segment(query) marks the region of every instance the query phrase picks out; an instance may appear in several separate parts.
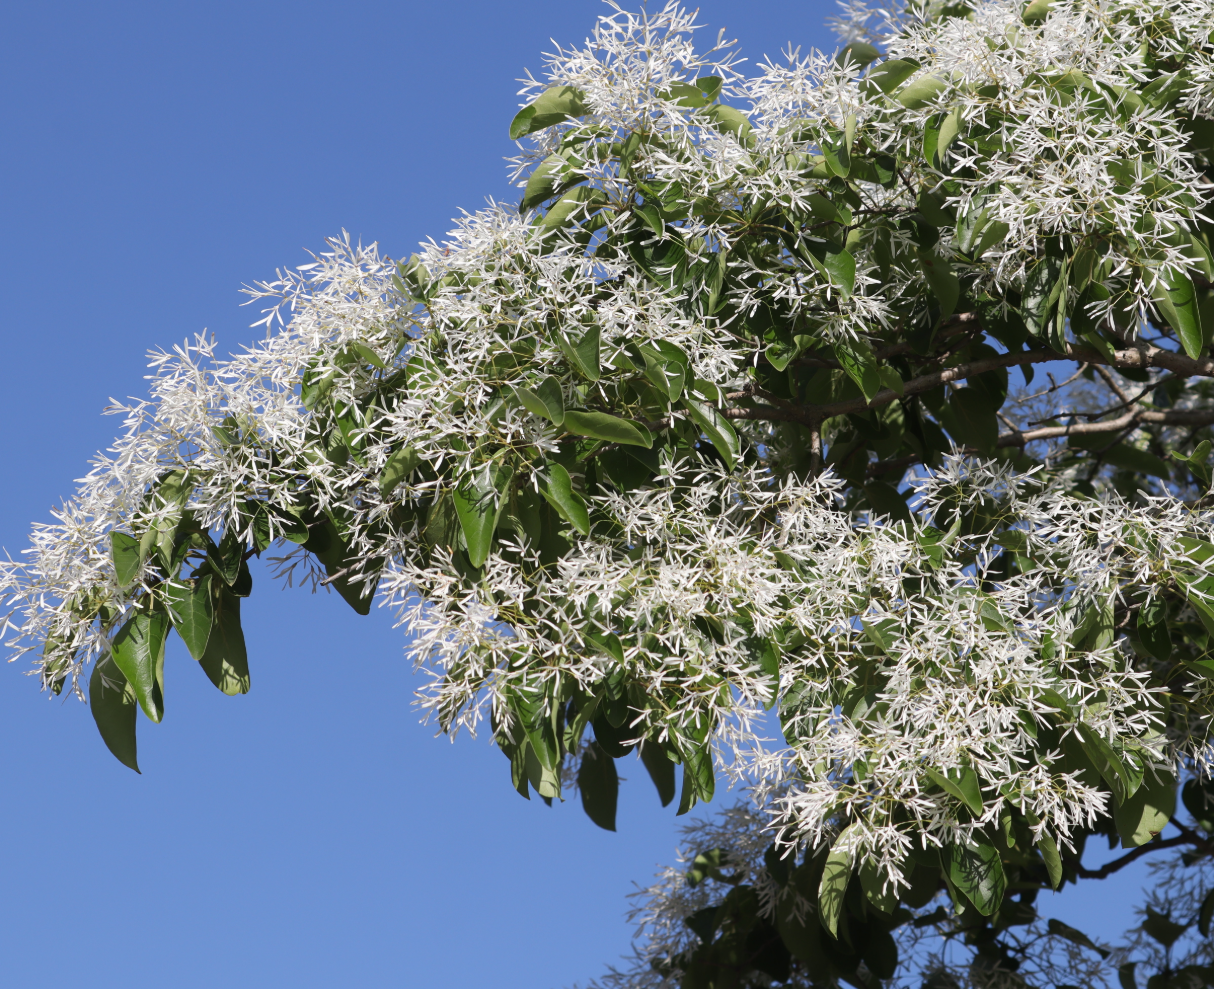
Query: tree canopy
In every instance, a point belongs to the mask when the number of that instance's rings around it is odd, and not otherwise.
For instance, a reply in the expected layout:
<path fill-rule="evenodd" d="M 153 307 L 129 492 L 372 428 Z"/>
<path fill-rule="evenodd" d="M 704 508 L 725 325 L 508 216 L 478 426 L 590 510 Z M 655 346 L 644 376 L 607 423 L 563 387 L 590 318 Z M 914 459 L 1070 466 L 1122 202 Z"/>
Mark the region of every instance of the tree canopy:
<path fill-rule="evenodd" d="M 240 610 L 253 587 L 249 559 L 267 553 L 285 580 L 332 588 L 362 615 L 377 601 L 409 629 L 408 652 L 428 677 L 421 705 L 445 732 L 486 729 L 507 758 L 512 786 L 550 802 L 576 791 L 593 822 L 614 830 L 619 758 L 639 756 L 663 801 L 682 814 L 734 783 L 749 799 L 692 828 L 694 861 L 647 892 L 636 967 L 607 977 L 614 986 L 856 985 L 923 974 L 929 984 L 1095 985 L 1112 964 L 1130 989 L 1140 960 L 1154 989 L 1214 985 L 1209 933 L 1214 691 L 1214 545 L 1212 500 L 1214 13 L 1210 0 L 1002 0 L 873 6 L 854 0 L 839 19 L 842 48 L 760 63 L 747 75 L 729 43 L 696 49 L 694 16 L 680 7 L 603 17 L 585 47 L 555 51 L 509 127 L 522 202 L 480 210 L 403 262 L 340 238 L 310 263 L 248 290 L 264 309 L 265 342 L 224 360 L 206 337 L 156 356 L 150 400 L 126 407 L 126 430 L 19 560 L 2 564 L 9 644 L 31 655 L 44 689 L 87 697 L 104 744 L 136 772 L 138 711 L 155 723 L 165 714 L 164 647 L 173 630 L 218 689 L 235 695 L 251 688 Z M 1036 917 L 1037 892 L 1107 875 L 1144 854 L 1184 846 L 1147 908 L 1139 941 L 1111 955 L 1074 927 Z M 1132 850 L 1100 870 L 1081 863 L 1093 835 Z"/>

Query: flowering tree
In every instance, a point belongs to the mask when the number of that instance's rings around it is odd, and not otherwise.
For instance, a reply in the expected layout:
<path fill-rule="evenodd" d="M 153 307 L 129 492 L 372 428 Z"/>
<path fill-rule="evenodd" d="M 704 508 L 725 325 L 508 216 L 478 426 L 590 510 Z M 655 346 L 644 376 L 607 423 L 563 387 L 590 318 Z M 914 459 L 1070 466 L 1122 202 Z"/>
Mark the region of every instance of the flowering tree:
<path fill-rule="evenodd" d="M 156 357 L 151 401 L 126 407 L 126 431 L 20 561 L 2 564 L 10 644 L 32 655 L 44 689 L 87 697 L 105 745 L 135 771 L 137 711 L 158 723 L 165 708 L 164 645 L 173 629 L 217 688 L 234 695 L 251 686 L 240 618 L 253 556 L 269 552 L 283 576 L 333 588 L 361 615 L 377 600 L 410 629 L 409 652 L 429 677 L 421 703 L 446 733 L 487 725 L 520 794 L 551 801 L 575 790 L 595 823 L 614 829 L 618 759 L 637 753 L 663 801 L 684 814 L 726 782 L 744 785 L 751 801 L 691 830 L 693 863 L 647 891 L 636 968 L 609 976 L 612 985 L 752 986 L 879 982 L 925 970 L 931 981 L 1094 983 L 1111 962 L 1131 989 L 1136 958 L 1152 966 L 1151 989 L 1214 984 L 1209 949 L 1186 938 L 1208 933 L 1214 902 L 1200 866 L 1211 852 L 1214 572 L 1210 501 L 1214 305 L 1209 184 L 1214 155 L 1214 2 L 1198 0 L 998 0 L 876 8 L 855 0 L 839 24 L 846 43 L 835 56 L 795 54 L 743 76 L 727 43 L 698 52 L 683 9 L 602 18 L 585 48 L 556 52 L 510 126 L 522 203 L 465 216 L 450 237 L 399 263 L 343 239 L 303 267 L 249 291 L 267 304 L 265 343 L 221 361 L 206 338 Z M 1036 920 L 1037 891 L 1111 873 L 1141 854 L 1183 846 L 1143 923 L 1144 941 L 1111 956 L 1069 925 Z M 1101 870 L 1081 865 L 1085 841 L 1100 834 L 1133 850 Z M 1179 784 L 1192 824 L 1175 817 Z"/>

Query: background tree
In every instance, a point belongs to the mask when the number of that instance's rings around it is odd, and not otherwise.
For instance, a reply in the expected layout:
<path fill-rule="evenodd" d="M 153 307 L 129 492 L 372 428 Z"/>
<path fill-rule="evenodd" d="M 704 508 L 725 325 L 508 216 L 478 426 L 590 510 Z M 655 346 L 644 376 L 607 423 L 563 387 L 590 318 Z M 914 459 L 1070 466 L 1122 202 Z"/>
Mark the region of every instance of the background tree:
<path fill-rule="evenodd" d="M 552 801 L 576 787 L 592 820 L 613 829 L 619 760 L 636 750 L 663 800 L 683 813 L 714 796 L 718 778 L 747 785 L 754 809 L 735 809 L 692 832 L 700 856 L 649 892 L 638 966 L 613 982 L 724 986 L 878 981 L 918 973 L 932 981 L 1093 983 L 1111 963 L 1128 989 L 1143 959 L 1157 988 L 1214 980 L 1203 942 L 1214 910 L 1205 879 L 1214 541 L 1209 542 L 1211 336 L 1208 169 L 1214 142 L 1209 4 L 1035 2 L 849 10 L 843 49 L 740 72 L 725 42 L 697 53 L 686 11 L 604 17 L 586 48 L 558 52 L 510 127 L 523 202 L 467 216 L 450 238 L 399 264 L 348 241 L 251 294 L 269 302 L 266 344 L 222 362 L 206 339 L 158 358 L 151 402 L 130 407 L 126 433 L 1 581 L 19 606 L 6 621 L 16 650 L 33 650 L 44 687 L 86 695 L 109 750 L 137 771 L 136 721 L 164 716 L 164 642 L 174 628 L 212 682 L 228 694 L 250 689 L 239 608 L 252 589 L 248 559 L 280 545 L 283 576 L 331 587 L 364 615 L 377 596 L 410 628 L 409 652 L 431 676 L 424 704 L 446 733 L 488 724 L 519 792 Z M 1144 941 L 1108 956 L 1073 926 L 1036 922 L 1037 892 L 1116 870 L 1081 865 L 1086 840 L 1101 834 L 1131 849 L 1119 862 L 1184 845 L 1144 915 Z M 1192 822 L 1165 839 L 1180 782 Z M 771 748 L 764 726 L 777 715 L 785 744 Z"/>

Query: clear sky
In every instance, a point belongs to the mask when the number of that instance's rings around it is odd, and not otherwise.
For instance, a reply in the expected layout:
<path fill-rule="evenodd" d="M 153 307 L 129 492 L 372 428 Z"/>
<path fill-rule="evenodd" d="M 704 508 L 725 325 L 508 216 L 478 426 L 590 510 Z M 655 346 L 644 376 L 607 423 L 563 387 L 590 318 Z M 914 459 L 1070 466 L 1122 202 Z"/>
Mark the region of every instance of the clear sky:
<path fill-rule="evenodd" d="M 0 985 L 27 987 L 238 987 L 423 986 L 549 989 L 593 977 L 628 948 L 627 893 L 675 855 L 679 821 L 661 807 L 641 767 L 625 770 L 618 834 L 595 829 L 575 801 L 550 809 L 511 790 L 507 762 L 484 739 L 436 740 L 410 707 L 417 681 L 402 658 L 401 635 L 380 612 L 360 619 L 336 597 L 281 590 L 261 573 L 244 613 L 254 688 L 246 698 L 219 695 L 176 641 L 167 659 L 167 719 L 158 727 L 141 720 L 139 777 L 108 755 L 83 704 L 44 698 L 17 665 L 0 668 Z M 145 352 L 209 328 L 230 351 L 255 338 L 238 287 L 296 264 L 342 228 L 398 258 L 489 197 L 514 201 L 502 159 L 513 151 L 506 135 L 523 69 L 539 72 L 548 41 L 580 42 L 605 6 L 594 2 L 274 2 L 136 3 L 22 2 L 0 6 L 0 271 L 5 297 L 0 313 L 0 544 L 14 555 L 120 424 L 99 414 L 109 397 L 144 396 Z M 824 0 L 709 0 L 701 5 L 706 43 L 724 26 L 752 60 L 793 45 L 831 46 Z"/>

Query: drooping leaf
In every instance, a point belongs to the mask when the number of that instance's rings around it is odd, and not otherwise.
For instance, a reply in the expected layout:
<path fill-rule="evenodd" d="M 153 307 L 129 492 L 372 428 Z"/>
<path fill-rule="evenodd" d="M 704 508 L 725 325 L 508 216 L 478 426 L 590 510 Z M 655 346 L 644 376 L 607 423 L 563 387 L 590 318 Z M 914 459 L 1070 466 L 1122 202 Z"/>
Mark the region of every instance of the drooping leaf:
<path fill-rule="evenodd" d="M 122 763 L 138 773 L 136 737 L 137 701 L 134 690 L 120 670 L 107 655 L 95 663 L 90 679 L 89 690 L 90 709 L 101 737 L 113 755 Z"/>
<path fill-rule="evenodd" d="M 243 542 L 238 538 L 234 530 L 229 528 L 220 541 L 217 547 L 208 550 L 208 560 L 212 567 L 221 577 L 228 586 L 232 586 L 237 580 L 241 572 L 245 547 Z"/>
<path fill-rule="evenodd" d="M 200 662 L 205 653 L 213 619 L 211 576 L 205 575 L 192 581 L 172 582 L 164 585 L 165 600 L 172 625 L 181 637 L 192 657 Z"/>
<path fill-rule="evenodd" d="M 1001 906 L 1007 883 L 998 850 L 984 841 L 982 843 L 952 844 L 948 846 L 946 854 L 949 876 L 953 885 L 964 894 L 983 916 L 992 916 Z"/>
<path fill-rule="evenodd" d="M 860 340 L 839 340 L 834 343 L 833 348 L 835 356 L 842 368 L 861 390 L 867 402 L 871 402 L 884 385 L 876 359 L 868 345 Z"/>
<path fill-rule="evenodd" d="M 149 719 L 158 724 L 163 715 L 163 666 L 165 643 L 169 626 L 168 616 L 163 611 L 140 611 L 125 623 L 113 640 L 112 656 L 115 663 L 132 687 L 140 706 Z"/>
<path fill-rule="evenodd" d="M 1051 309 L 1050 301 L 1052 294 L 1056 302 L 1058 294 L 1055 290 L 1062 271 L 1062 263 L 1059 258 L 1048 256 L 1039 261 L 1028 274 L 1022 296 L 1021 316 L 1030 333 L 1038 337 L 1046 337 Z"/>
<path fill-rule="evenodd" d="M 1138 621 L 1139 638 L 1148 651 L 1162 662 L 1167 662 L 1171 657 L 1173 646 L 1168 624 L 1166 604 L 1161 596 L 1157 596 L 1144 603 L 1139 612 Z"/>
<path fill-rule="evenodd" d="M 574 488 L 569 473 L 561 464 L 553 462 L 548 466 L 549 482 L 541 488 L 541 493 L 566 521 L 570 522 L 579 533 L 588 536 L 590 529 L 589 517 L 584 499 Z"/>
<path fill-rule="evenodd" d="M 1200 356 L 1204 343 L 1201 315 L 1196 293 L 1191 279 L 1187 273 L 1179 272 L 1165 279 L 1161 278 L 1157 284 L 1156 300 L 1178 337 L 1187 355 L 1195 359 Z"/>
<path fill-rule="evenodd" d="M 605 413 L 577 410 L 566 411 L 564 425 L 569 432 L 607 442 L 651 448 L 654 440 L 648 429 L 642 425 Z"/>
<path fill-rule="evenodd" d="M 838 923 L 843 907 L 844 898 L 851 873 L 853 858 L 853 852 L 850 847 L 850 831 L 857 825 L 853 824 L 843 830 L 833 844 L 826 861 L 818 891 L 819 919 L 827 931 L 834 937 L 838 937 Z"/>
<path fill-rule="evenodd" d="M 1055 918 L 1048 918 L 1047 929 L 1050 934 L 1063 938 L 1077 945 L 1088 948 L 1098 953 L 1103 958 L 1108 957 L 1109 951 L 1098 946 L 1084 933 Z"/>
<path fill-rule="evenodd" d="M 487 463 L 463 479 L 453 492 L 454 504 L 465 539 L 469 561 L 473 567 L 482 567 L 492 547 L 494 533 L 500 513 L 500 506 L 497 464 Z"/>
<path fill-rule="evenodd" d="M 201 668 L 214 685 L 224 693 L 232 696 L 249 692 L 251 684 L 246 645 L 240 619 L 240 597 L 220 584 L 215 589 L 213 604 L 213 622 L 205 653 L 199 661 Z"/>
<path fill-rule="evenodd" d="M 115 574 L 119 586 L 125 588 L 131 585 L 138 575 L 141 563 L 139 541 L 130 535 L 116 531 L 111 531 L 110 535 L 111 543 L 111 553 L 115 569 Z"/>
<path fill-rule="evenodd" d="M 955 311 L 960 295 L 960 283 L 947 260 L 934 253 L 921 250 L 919 254 L 920 264 L 928 284 L 940 305 L 940 312 L 942 317 L 950 316 Z"/>
<path fill-rule="evenodd" d="M 578 773 L 578 784 L 583 808 L 590 819 L 601 828 L 615 832 L 619 782 L 614 760 L 596 742 L 592 742 L 583 755 Z"/>
<path fill-rule="evenodd" d="M 1158 780 L 1149 771 L 1142 783 L 1127 800 L 1114 805 L 1113 817 L 1124 847 L 1130 848 L 1145 844 L 1161 833 L 1175 812 L 1176 780 L 1168 774 L 1160 772 Z"/>
<path fill-rule="evenodd" d="M 976 816 L 981 816 L 983 809 L 983 801 L 979 779 L 972 767 L 965 767 L 951 770 L 946 774 L 930 767 L 924 767 L 925 774 L 936 784 L 960 801 Z"/>
<path fill-rule="evenodd" d="M 684 405 L 699 428 L 707 437 L 725 461 L 728 468 L 732 471 L 741 454 L 739 439 L 733 427 L 714 405 L 698 402 L 688 397 L 684 397 Z"/>
<path fill-rule="evenodd" d="M 1037 841 L 1037 847 L 1040 852 L 1047 871 L 1052 888 L 1058 889 L 1062 879 L 1063 873 L 1061 858 L 1056 841 L 1053 837 L 1047 834 L 1043 834 Z"/>
<path fill-rule="evenodd" d="M 659 744 L 649 741 L 643 741 L 640 747 L 640 757 L 656 789 L 663 807 L 668 806 L 673 800 L 676 794 L 675 764 L 667 755 L 665 751 Z"/>

